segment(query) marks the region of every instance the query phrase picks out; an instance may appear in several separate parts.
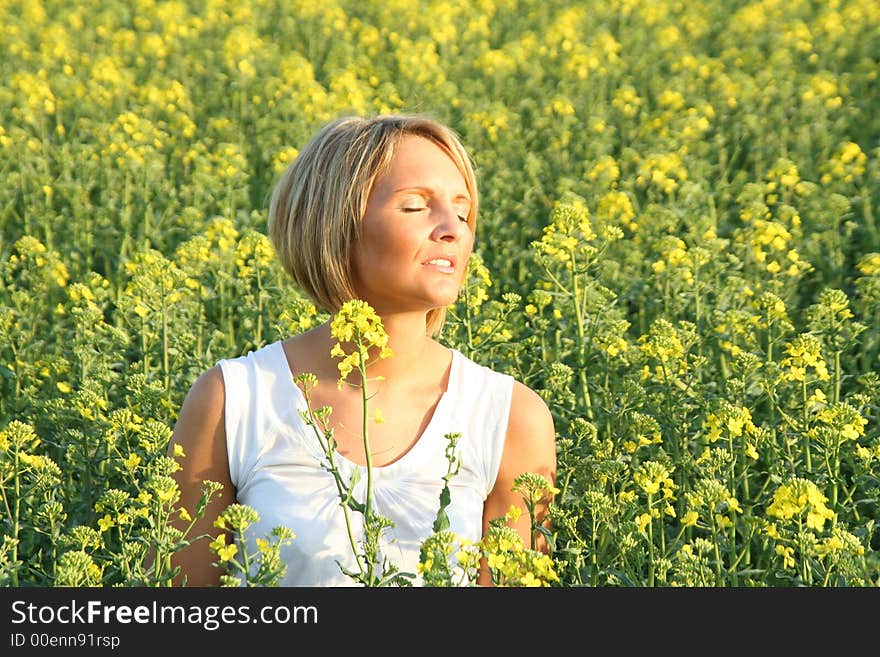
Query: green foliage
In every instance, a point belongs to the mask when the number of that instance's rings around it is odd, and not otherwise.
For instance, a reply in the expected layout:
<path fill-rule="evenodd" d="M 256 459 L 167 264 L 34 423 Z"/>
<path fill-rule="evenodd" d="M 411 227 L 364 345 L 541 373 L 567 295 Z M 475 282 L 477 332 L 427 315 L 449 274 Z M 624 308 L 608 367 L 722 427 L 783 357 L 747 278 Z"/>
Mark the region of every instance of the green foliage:
<path fill-rule="evenodd" d="M 178 508 L 166 444 L 184 393 L 204 368 L 328 319 L 286 282 L 265 237 L 267 198 L 278 175 L 318 125 L 343 113 L 425 111 L 453 126 L 470 150 L 479 172 L 481 194 L 475 258 L 461 300 L 450 310 L 441 341 L 539 391 L 553 411 L 558 437 L 558 493 L 551 508 L 554 571 L 560 586 L 875 586 L 880 584 L 880 432 L 878 428 L 880 329 L 880 163 L 877 71 L 880 10 L 872 0 L 656 3 L 643 1 L 491 0 L 480 2 L 219 2 L 203 13 L 188 3 L 62 2 L 2 4 L 0 121 L 0 403 L 0 585 L 165 585 L 171 581 L 170 554 L 195 538 L 178 529 L 200 510 Z M 523 553 L 501 561 L 514 584 L 543 568 Z M 431 550 L 437 564 L 457 553 L 440 531 Z M 259 583 L 277 582 L 278 564 L 268 550 Z M 499 552 L 507 550 L 503 530 L 492 531 Z M 784 506 L 796 490 L 810 501 Z"/>

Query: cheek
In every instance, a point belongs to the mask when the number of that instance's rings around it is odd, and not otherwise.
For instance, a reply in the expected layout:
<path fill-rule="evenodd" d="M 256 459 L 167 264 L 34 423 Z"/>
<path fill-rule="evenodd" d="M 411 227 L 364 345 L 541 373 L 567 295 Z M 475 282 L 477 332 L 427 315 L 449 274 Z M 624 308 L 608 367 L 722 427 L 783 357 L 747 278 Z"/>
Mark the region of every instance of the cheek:
<path fill-rule="evenodd" d="M 400 237 L 392 234 L 373 231 L 365 231 L 353 249 L 351 257 L 352 271 L 354 277 L 362 281 L 372 276 L 382 276 L 392 273 L 398 269 L 399 259 L 406 251 L 400 243 Z"/>
<path fill-rule="evenodd" d="M 369 274 L 370 268 L 369 263 L 376 259 L 368 242 L 362 238 L 353 246 L 350 257 L 350 265 L 352 278 L 353 282 L 357 285 L 363 282 L 364 276 Z"/>
<path fill-rule="evenodd" d="M 473 252 L 474 242 L 474 238 L 472 233 L 469 233 L 467 237 L 462 239 L 462 247 L 461 252 L 466 264 L 469 260 Z"/>

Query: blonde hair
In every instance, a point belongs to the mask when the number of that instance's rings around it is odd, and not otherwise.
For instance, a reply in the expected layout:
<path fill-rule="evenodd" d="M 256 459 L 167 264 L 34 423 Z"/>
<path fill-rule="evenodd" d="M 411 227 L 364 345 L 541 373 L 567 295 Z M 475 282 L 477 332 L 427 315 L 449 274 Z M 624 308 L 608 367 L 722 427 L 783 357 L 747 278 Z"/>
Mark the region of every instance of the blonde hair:
<path fill-rule="evenodd" d="M 374 181 L 387 169 L 403 136 L 414 135 L 430 139 L 449 156 L 462 175 L 472 202 L 466 221 L 475 234 L 478 200 L 476 178 L 472 162 L 456 134 L 438 121 L 424 116 L 400 114 L 370 117 L 344 117 L 328 123 L 315 134 L 279 179 L 272 193 L 269 208 L 268 231 L 282 267 L 299 287 L 325 312 L 335 313 L 345 301 L 356 298 L 352 283 L 351 248 L 359 236 L 360 225 Z M 445 320 L 446 307 L 431 310 L 428 314 L 426 331 L 431 337 L 439 335 Z"/>

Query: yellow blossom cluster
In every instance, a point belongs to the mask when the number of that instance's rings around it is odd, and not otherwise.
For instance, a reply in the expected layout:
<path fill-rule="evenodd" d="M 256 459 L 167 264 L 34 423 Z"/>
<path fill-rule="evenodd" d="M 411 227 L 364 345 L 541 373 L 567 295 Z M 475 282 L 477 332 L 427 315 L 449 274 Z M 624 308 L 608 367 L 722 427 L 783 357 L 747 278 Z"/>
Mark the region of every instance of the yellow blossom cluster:
<path fill-rule="evenodd" d="M 465 284 L 461 288 L 460 293 L 471 312 L 475 314 L 479 311 L 484 302 L 488 300 L 488 290 L 493 284 L 488 268 L 485 266 L 483 258 L 479 253 L 473 252 L 468 262 Z"/>
<path fill-rule="evenodd" d="M 880 253 L 871 252 L 861 257 L 856 266 L 859 272 L 865 276 L 875 276 L 880 273 Z"/>
<path fill-rule="evenodd" d="M 507 131 L 510 125 L 510 118 L 508 110 L 502 106 L 496 105 L 492 105 L 488 109 L 470 113 L 467 118 L 475 125 L 479 126 L 484 132 L 490 142 L 494 143 L 498 141 L 500 135 Z"/>
<path fill-rule="evenodd" d="M 800 227 L 800 217 L 791 206 L 782 206 L 779 210 L 780 220 L 770 220 L 762 218 L 753 218 L 744 233 L 750 247 L 752 259 L 772 275 L 782 273 L 791 277 L 798 276 L 812 269 L 811 265 L 801 257 L 797 249 L 792 247 L 793 235 L 785 224 Z M 742 215 L 744 219 L 749 220 L 746 216 Z"/>
<path fill-rule="evenodd" d="M 633 474 L 633 480 L 648 496 L 652 497 L 658 494 L 662 490 L 662 498 L 666 500 L 674 499 L 674 495 L 675 485 L 671 477 L 674 467 L 652 460 L 641 464 Z"/>
<path fill-rule="evenodd" d="M 165 312 L 182 299 L 185 293 L 189 291 L 185 285 L 186 276 L 177 266 L 156 250 L 149 249 L 140 252 L 131 260 L 125 264 L 125 270 L 130 278 L 125 288 L 125 297 L 119 301 L 132 310 L 134 314 L 143 319 L 154 313 Z"/>
<path fill-rule="evenodd" d="M 714 443 L 721 439 L 725 431 L 729 441 L 738 438 L 743 441 L 744 452 L 749 458 L 757 460 L 758 456 L 757 448 L 759 439 L 762 435 L 757 426 L 753 422 L 751 413 L 748 408 L 727 402 L 723 402 L 722 406 L 717 412 L 709 413 L 705 419 L 704 424 L 706 431 L 705 436 L 709 443 Z"/>
<path fill-rule="evenodd" d="M 65 287 L 70 278 L 69 271 L 57 252 L 51 251 L 40 240 L 28 235 L 24 235 L 13 244 L 13 252 L 6 263 L 0 266 L 0 271 L 10 280 L 14 278 L 21 279 L 32 291 L 39 288 L 37 281 L 42 280 L 44 284 L 53 283 L 59 287 Z"/>
<path fill-rule="evenodd" d="M 779 486 L 774 492 L 772 502 L 767 509 L 767 515 L 783 520 L 805 519 L 807 527 L 818 531 L 822 530 L 826 521 L 834 521 L 835 513 L 827 507 L 827 497 L 822 493 L 814 482 L 803 478 L 796 477 Z"/>
<path fill-rule="evenodd" d="M 822 166 L 821 183 L 826 184 L 836 181 L 840 181 L 844 183 L 851 183 L 858 179 L 865 173 L 867 157 L 858 144 L 851 140 L 840 145 L 830 160 Z"/>
<path fill-rule="evenodd" d="M 386 358 L 392 356 L 391 349 L 387 346 L 389 338 L 380 318 L 369 304 L 363 300 L 355 299 L 344 302 L 331 321 L 331 335 L 338 341 L 331 349 L 331 356 L 343 359 L 337 364 L 340 374 L 337 386 L 341 389 L 350 373 L 356 368 L 365 370 L 370 349 L 379 349 L 378 358 Z M 347 353 L 342 344 L 351 346 L 352 350 Z"/>
<path fill-rule="evenodd" d="M 636 214 L 629 196 L 625 193 L 620 191 L 610 191 L 599 198 L 596 211 L 596 217 L 598 222 L 624 226 L 633 233 L 637 230 L 638 224 L 634 221 Z"/>
<path fill-rule="evenodd" d="M 255 77 L 257 73 L 254 63 L 254 54 L 262 50 L 265 46 L 263 40 L 251 28 L 236 24 L 229 32 L 224 40 L 223 47 L 224 62 L 228 70 L 234 74 L 249 78 Z"/>
<path fill-rule="evenodd" d="M 156 124 L 132 111 L 126 111 L 119 115 L 111 125 L 104 138 L 106 142 L 102 150 L 103 155 L 110 158 L 119 168 L 132 167 L 136 169 L 147 167 L 153 167 L 160 170 L 164 168 L 161 152 L 169 140 L 169 135 Z"/>
<path fill-rule="evenodd" d="M 644 102 L 633 87 L 629 85 L 625 85 L 615 90 L 611 103 L 612 107 L 628 118 L 634 117 L 638 112 Z"/>
<path fill-rule="evenodd" d="M 834 527 L 830 536 L 824 537 L 815 547 L 816 554 L 820 557 L 824 558 L 829 557 L 833 558 L 841 553 L 847 553 L 853 556 L 860 557 L 865 554 L 865 548 L 858 537 L 847 531 L 838 527 Z"/>
<path fill-rule="evenodd" d="M 279 150 L 273 155 L 272 162 L 273 171 L 277 174 L 279 174 L 285 170 L 295 160 L 299 153 L 298 149 L 290 145 Z"/>
<path fill-rule="evenodd" d="M 624 336 L 630 324 L 627 320 L 619 320 L 610 324 L 608 329 L 593 336 L 592 343 L 598 349 L 610 358 L 624 358 L 630 348 L 630 344 Z"/>
<path fill-rule="evenodd" d="M 816 416 L 817 420 L 835 430 L 843 440 L 856 440 L 865 434 L 865 427 L 868 421 L 856 408 L 845 402 L 839 402 L 819 410 Z"/>
<path fill-rule="evenodd" d="M 214 217 L 208 224 L 204 232 L 205 237 L 214 245 L 223 251 L 233 251 L 239 236 L 239 232 L 232 221 L 225 217 Z"/>
<path fill-rule="evenodd" d="M 680 154 L 675 152 L 667 152 L 665 153 L 652 154 L 643 158 L 639 165 L 636 179 L 638 184 L 645 187 L 652 186 L 657 188 L 665 194 L 669 195 L 679 188 L 680 184 L 688 179 L 688 173 Z"/>
<path fill-rule="evenodd" d="M 801 178 L 799 170 L 796 163 L 787 158 L 779 158 L 770 169 L 765 176 L 765 190 L 768 196 L 768 203 L 774 203 L 776 199 L 774 195 L 780 192 L 789 193 L 797 191 L 800 187 Z"/>
<path fill-rule="evenodd" d="M 602 187 L 610 189 L 616 189 L 620 175 L 620 167 L 616 159 L 611 156 L 607 155 L 599 158 L 585 176 L 587 180 L 596 182 Z"/>
<path fill-rule="evenodd" d="M 501 586 L 530 587 L 548 587 L 560 580 L 555 570 L 553 560 L 548 554 L 525 548 L 519 535 L 515 530 L 507 526 L 496 525 L 491 527 L 482 540 L 481 545 L 496 585 Z"/>
<path fill-rule="evenodd" d="M 53 115 L 57 109 L 58 100 L 52 90 L 48 78 L 48 74 L 45 69 L 41 69 L 34 73 L 27 72 L 15 73 L 10 81 L 13 89 L 17 90 L 24 102 L 13 110 L 14 115 L 37 128 L 42 127 L 46 115 Z"/>
<path fill-rule="evenodd" d="M 543 255 L 562 263 L 569 269 L 573 269 L 573 262 L 576 256 L 576 251 L 590 248 L 589 242 L 595 240 L 597 236 L 593 228 L 590 210 L 581 199 L 574 199 L 569 202 L 558 202 L 554 205 L 551 215 L 551 221 L 543 230 L 543 235 L 540 241 L 533 242 L 533 246 Z"/>
<path fill-rule="evenodd" d="M 681 238 L 671 235 L 665 235 L 655 243 L 654 250 L 659 252 L 661 257 L 650 265 L 656 274 L 669 271 L 675 277 L 688 285 L 693 283 L 693 262 L 686 243 Z"/>
<path fill-rule="evenodd" d="M 820 103 L 827 109 L 834 109 L 843 106 L 843 95 L 847 93 L 846 87 L 842 87 L 840 80 L 829 72 L 823 71 L 810 76 L 809 86 L 803 93 L 801 97 L 805 103 L 816 102 Z"/>
<path fill-rule="evenodd" d="M 830 378 L 825 360 L 821 352 L 822 345 L 817 337 L 808 333 L 803 333 L 784 345 L 784 351 L 786 355 L 779 363 L 783 370 L 782 377 L 789 381 L 806 381 L 808 368 L 812 369 L 817 380 L 826 380 Z"/>
<path fill-rule="evenodd" d="M 671 322 L 661 317 L 655 320 L 650 327 L 648 333 L 640 336 L 637 341 L 643 354 L 649 359 L 655 361 L 653 371 L 648 363 L 643 366 L 642 375 L 643 380 L 652 379 L 665 384 L 670 383 L 673 379 L 683 376 L 688 370 L 687 356 L 688 352 L 684 339 L 691 339 L 693 332 L 693 325 L 687 322 L 680 322 L 678 330 Z"/>
<path fill-rule="evenodd" d="M 243 279 L 256 275 L 260 276 L 275 264 L 275 250 L 268 237 L 259 231 L 251 229 L 245 231 L 235 248 L 235 261 L 238 268 L 238 276 Z"/>

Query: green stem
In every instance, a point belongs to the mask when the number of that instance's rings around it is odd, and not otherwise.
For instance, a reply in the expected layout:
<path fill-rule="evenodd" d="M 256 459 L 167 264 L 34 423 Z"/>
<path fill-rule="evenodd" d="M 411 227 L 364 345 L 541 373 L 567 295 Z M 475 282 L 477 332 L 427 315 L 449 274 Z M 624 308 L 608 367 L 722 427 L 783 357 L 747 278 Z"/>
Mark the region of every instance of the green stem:
<path fill-rule="evenodd" d="M 12 551 L 11 559 L 13 563 L 17 562 L 20 529 L 20 509 L 21 499 L 19 459 L 19 450 L 16 448 L 15 453 L 13 469 L 13 477 L 15 492 L 13 503 L 13 511 L 12 515 L 13 527 L 13 531 L 12 536 L 14 540 Z M 18 569 L 14 569 L 12 575 L 12 586 L 17 587 L 19 583 L 18 576 Z"/>
<path fill-rule="evenodd" d="M 589 389 L 586 376 L 586 351 L 585 336 L 583 324 L 583 310 L 580 303 L 579 280 L 577 273 L 573 273 L 572 278 L 572 295 L 573 306 L 576 318 L 578 345 L 578 374 L 581 391 L 582 396 L 587 418 L 592 421 L 594 417 Z M 571 250 L 569 255 L 572 266 L 573 272 L 577 271 L 577 264 L 574 250 Z"/>
<path fill-rule="evenodd" d="M 164 381 L 166 394 L 169 404 L 171 401 L 171 391 L 169 353 L 169 341 L 168 316 L 165 291 L 163 287 L 162 296 L 162 331 Z"/>
<path fill-rule="evenodd" d="M 714 554 L 715 554 L 715 564 L 716 586 L 721 586 L 723 580 L 722 577 L 722 560 L 718 538 L 718 530 L 713 511 L 710 518 L 712 530 Z"/>
<path fill-rule="evenodd" d="M 648 586 L 653 587 L 655 584 L 655 547 L 653 543 L 653 517 L 648 523 L 648 540 L 649 552 L 648 575 Z M 650 514 L 653 508 L 653 498 L 652 494 L 648 493 L 648 513 Z"/>
<path fill-rule="evenodd" d="M 256 266 L 257 286 L 257 316 L 256 339 L 256 345 L 261 345 L 262 343 L 263 307 L 262 282 L 260 266 Z"/>
<path fill-rule="evenodd" d="M 334 449 L 330 444 L 327 436 L 328 428 L 325 423 L 319 432 L 317 420 L 313 413 L 310 395 L 307 386 L 303 386 L 307 412 L 310 424 L 324 452 L 328 459 L 329 471 L 332 475 L 337 488 L 337 493 L 341 501 L 348 499 L 350 493 L 342 482 L 340 474 L 334 458 Z M 342 509 L 346 526 L 346 530 L 350 546 L 355 557 L 361 576 L 364 572 L 364 567 L 358 552 L 357 545 L 352 528 L 349 505 L 344 503 L 340 505 Z"/>
<path fill-rule="evenodd" d="M 806 472 L 809 476 L 812 470 L 811 453 L 809 434 L 807 430 L 808 423 L 807 406 L 807 396 L 806 379 L 804 378 L 801 383 L 802 393 L 802 406 L 803 412 L 802 416 L 803 424 L 802 432 L 804 447 Z"/>
<path fill-rule="evenodd" d="M 147 350 L 147 346 L 146 323 L 145 318 L 141 317 L 141 345 L 143 361 L 143 372 L 146 378 L 148 377 L 149 367 L 149 359 Z"/>
<path fill-rule="evenodd" d="M 836 350 L 834 356 L 834 380 L 833 403 L 839 403 L 841 391 L 841 382 L 842 378 L 841 373 L 840 350 Z"/>
<path fill-rule="evenodd" d="M 593 543 L 590 557 L 592 566 L 591 571 L 591 582 L 593 587 L 598 586 L 598 555 L 599 551 L 598 538 L 599 524 L 594 514 L 593 518 L 592 535 L 592 543 Z"/>
<path fill-rule="evenodd" d="M 470 308 L 470 286 L 465 286 L 464 292 L 465 300 L 464 307 L 465 315 L 464 324 L 467 335 L 466 347 L 467 349 L 467 357 L 472 358 L 475 352 L 473 340 L 472 323 Z"/>
<path fill-rule="evenodd" d="M 367 354 L 362 345 L 362 338 L 358 333 L 357 337 L 360 356 L 359 363 L 359 370 L 361 378 L 362 402 L 362 424 L 367 476 L 364 516 L 365 526 L 369 528 L 372 515 L 372 497 L 373 477 L 372 458 L 369 439 L 368 426 L 368 405 L 366 363 Z M 368 566 L 368 578 L 372 584 L 374 577 L 373 570 L 374 564 L 371 560 Z"/>

